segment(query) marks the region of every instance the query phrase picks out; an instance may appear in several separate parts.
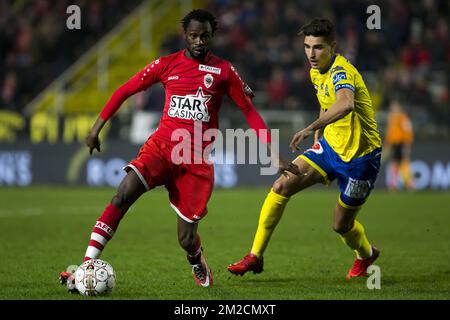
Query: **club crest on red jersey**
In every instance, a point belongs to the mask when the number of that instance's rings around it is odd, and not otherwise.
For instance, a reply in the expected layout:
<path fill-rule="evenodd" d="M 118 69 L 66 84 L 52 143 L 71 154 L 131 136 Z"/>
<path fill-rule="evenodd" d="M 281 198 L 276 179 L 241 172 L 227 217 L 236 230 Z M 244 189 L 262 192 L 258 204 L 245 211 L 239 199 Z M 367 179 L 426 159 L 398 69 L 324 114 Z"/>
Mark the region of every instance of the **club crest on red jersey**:
<path fill-rule="evenodd" d="M 211 99 L 212 95 L 205 95 L 202 88 L 200 86 L 195 94 L 187 95 L 183 96 L 177 95 L 172 95 L 170 98 L 170 103 L 168 111 L 168 114 L 170 117 L 184 119 L 198 121 L 209 122 L 210 118 L 208 111 L 207 103 Z"/>
<path fill-rule="evenodd" d="M 206 88 L 210 88 L 212 84 L 214 79 L 212 75 L 210 74 L 206 74 L 204 77 L 204 84 Z"/>

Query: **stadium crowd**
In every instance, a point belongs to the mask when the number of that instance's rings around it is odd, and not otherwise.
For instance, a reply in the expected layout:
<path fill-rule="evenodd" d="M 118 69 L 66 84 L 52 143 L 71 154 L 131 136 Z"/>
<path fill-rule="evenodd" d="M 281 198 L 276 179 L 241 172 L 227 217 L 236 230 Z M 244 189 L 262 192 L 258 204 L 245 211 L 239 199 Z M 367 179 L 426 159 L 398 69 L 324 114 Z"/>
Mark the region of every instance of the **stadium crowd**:
<path fill-rule="evenodd" d="M 214 53 L 233 62 L 245 80 L 257 94 L 258 106 L 267 109 L 316 111 L 317 104 L 309 77 L 309 67 L 304 57 L 303 44 L 297 36 L 298 28 L 312 18 L 320 16 L 331 19 L 336 25 L 338 50 L 361 70 L 371 94 L 376 110 L 387 110 L 390 101 L 394 98 L 400 99 L 408 112 L 413 115 L 413 122 L 440 124 L 447 129 L 450 122 L 449 97 L 450 69 L 449 2 L 445 0 L 405 0 L 377 1 L 381 11 L 381 30 L 369 30 L 365 24 L 370 14 L 365 11 L 373 1 L 338 0 L 334 1 L 320 0 L 294 1 L 216 0 L 208 2 L 207 8 L 216 14 L 219 20 L 219 26 L 213 45 Z M 54 0 L 20 1 L 4 0 L 0 4 L 0 108 L 20 111 L 33 97 L 80 56 L 121 18 L 141 1 L 137 0 L 74 1 L 81 7 L 83 14 L 83 29 L 65 33 L 66 10 L 69 0 L 58 1 Z M 185 46 L 180 34 L 166 36 L 160 55 L 168 54 Z M 155 109 L 155 99 L 160 103 L 162 93 L 156 90 L 145 105 Z"/>
<path fill-rule="evenodd" d="M 294 1 L 216 0 L 207 7 L 219 17 L 219 28 L 215 36 L 214 51 L 217 55 L 225 57 L 234 63 L 243 77 L 262 98 L 264 107 L 271 109 L 316 111 L 317 104 L 309 77 L 309 65 L 305 59 L 303 44 L 297 36 L 298 28 L 313 17 L 325 17 L 333 21 L 336 27 L 337 50 L 351 61 L 362 72 L 376 108 L 386 111 L 392 98 L 400 99 L 407 109 L 418 121 L 440 123 L 447 127 L 450 122 L 449 97 L 450 69 L 449 2 L 445 0 L 393 1 L 377 1 L 381 12 L 381 30 L 368 30 L 366 22 L 370 15 L 366 11 L 373 1 L 338 0 L 334 1 L 318 0 Z M 164 54 L 172 51 L 177 42 L 176 38 L 167 38 Z M 178 46 L 183 47 L 182 39 L 178 37 Z"/>
<path fill-rule="evenodd" d="M 125 1 L 113 0 L 94 1 L 82 0 L 71 1 L 67 0 L 1 0 L 0 5 L 0 108 L 20 112 L 25 105 L 68 67 L 109 30 L 117 24 L 120 19 L 132 10 L 142 0 L 129 0 Z M 66 13 L 66 9 L 73 4 L 77 5 L 81 8 L 82 29 L 67 30 L 66 21 L 70 14 Z"/>

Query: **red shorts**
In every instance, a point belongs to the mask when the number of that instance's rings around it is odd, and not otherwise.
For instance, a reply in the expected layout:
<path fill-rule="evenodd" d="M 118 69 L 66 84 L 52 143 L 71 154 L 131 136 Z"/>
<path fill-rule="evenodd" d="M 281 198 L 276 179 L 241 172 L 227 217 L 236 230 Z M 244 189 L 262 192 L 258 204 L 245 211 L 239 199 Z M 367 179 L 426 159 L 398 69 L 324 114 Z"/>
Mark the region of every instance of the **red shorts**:
<path fill-rule="evenodd" d="M 171 206 L 182 219 L 191 223 L 197 222 L 207 214 L 207 203 L 211 195 L 214 185 L 214 170 L 213 165 L 205 163 L 199 164 L 183 164 L 176 165 L 171 160 L 171 155 L 172 147 L 158 138 L 150 137 L 139 151 L 138 157 L 130 162 L 124 169 L 127 171 L 131 169 L 134 170 L 148 191 L 158 186 L 164 185 L 168 191 Z"/>

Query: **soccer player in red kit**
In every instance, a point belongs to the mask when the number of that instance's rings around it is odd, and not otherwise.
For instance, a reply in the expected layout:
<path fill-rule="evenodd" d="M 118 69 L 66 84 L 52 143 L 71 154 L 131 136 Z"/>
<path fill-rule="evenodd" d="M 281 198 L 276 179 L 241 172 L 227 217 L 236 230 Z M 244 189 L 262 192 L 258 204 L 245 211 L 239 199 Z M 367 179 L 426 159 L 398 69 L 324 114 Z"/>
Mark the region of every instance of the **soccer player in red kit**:
<path fill-rule="evenodd" d="M 213 55 L 208 49 L 208 43 L 213 36 L 217 25 L 216 18 L 210 12 L 200 9 L 192 11 L 182 19 L 182 23 L 186 44 L 186 49 L 155 60 L 134 76 L 113 94 L 87 136 L 86 143 L 91 154 L 94 149 L 100 150 L 99 134 L 108 119 L 112 117 L 126 99 L 158 82 L 164 84 L 166 97 L 162 118 L 157 129 L 140 149 L 138 156 L 125 167 L 126 175 L 118 187 L 117 193 L 112 199 L 94 226 L 84 260 L 98 259 L 107 242 L 111 239 L 126 211 L 143 193 L 163 184 L 169 192 L 170 203 L 178 216 L 178 241 L 187 254 L 187 259 L 192 266 L 192 273 L 197 284 L 202 287 L 212 286 L 212 275 L 204 257 L 199 234 L 197 233 L 198 223 L 207 213 L 207 203 L 213 190 L 214 180 L 213 165 L 205 161 L 195 161 L 178 164 L 172 160 L 173 149 L 180 141 L 172 141 L 172 133 L 179 128 L 193 135 L 195 126 L 201 126 L 202 134 L 205 130 L 218 128 L 218 113 L 224 94 L 229 95 L 243 113 L 250 127 L 255 130 L 259 139 L 268 145 L 270 152 L 270 136 L 264 123 L 251 101 L 252 91 L 241 79 L 230 62 Z M 297 167 L 276 155 L 277 165 L 280 172 L 288 171 L 298 173 Z M 204 150 L 210 141 L 195 145 L 195 141 L 191 145 L 194 155 Z M 62 284 L 66 282 L 70 274 L 64 271 L 60 276 Z"/>

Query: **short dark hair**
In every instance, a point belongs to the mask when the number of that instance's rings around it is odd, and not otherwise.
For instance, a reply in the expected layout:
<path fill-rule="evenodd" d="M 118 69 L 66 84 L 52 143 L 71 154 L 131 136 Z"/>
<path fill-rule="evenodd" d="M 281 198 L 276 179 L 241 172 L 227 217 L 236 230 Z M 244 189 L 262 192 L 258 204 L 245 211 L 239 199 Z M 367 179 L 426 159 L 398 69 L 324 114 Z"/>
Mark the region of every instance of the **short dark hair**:
<path fill-rule="evenodd" d="M 334 30 L 334 25 L 330 20 L 322 18 L 316 18 L 311 21 L 300 28 L 298 35 L 301 36 L 301 35 L 308 36 L 323 37 L 325 41 L 330 44 L 334 41 L 335 37 Z"/>
<path fill-rule="evenodd" d="M 195 20 L 201 22 L 209 22 L 212 28 L 212 33 L 214 34 L 217 28 L 217 20 L 215 16 L 210 12 L 206 10 L 202 9 L 195 9 L 190 12 L 181 20 L 182 26 L 184 31 L 186 31 L 188 25 L 191 20 Z"/>

